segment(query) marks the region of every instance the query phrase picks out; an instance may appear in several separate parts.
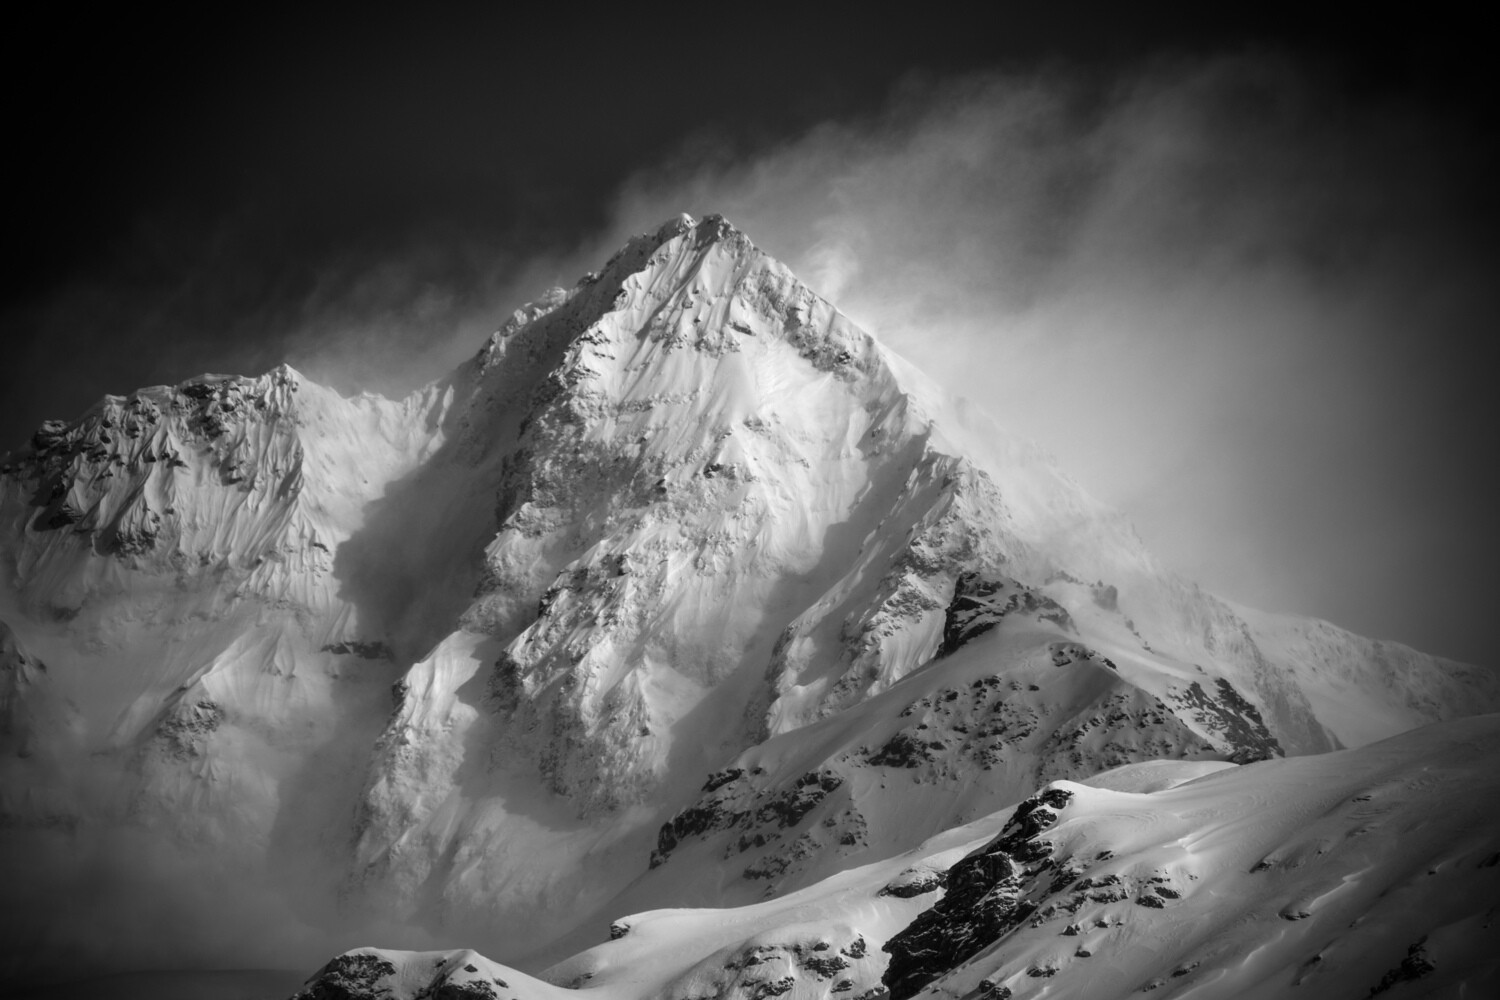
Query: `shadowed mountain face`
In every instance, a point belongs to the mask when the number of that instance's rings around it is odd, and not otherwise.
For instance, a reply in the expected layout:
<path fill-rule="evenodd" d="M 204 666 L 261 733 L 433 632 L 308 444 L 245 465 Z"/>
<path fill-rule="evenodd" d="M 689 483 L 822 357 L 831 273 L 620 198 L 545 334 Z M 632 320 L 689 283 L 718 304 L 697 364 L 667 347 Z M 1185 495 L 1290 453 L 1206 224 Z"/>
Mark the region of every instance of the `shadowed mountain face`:
<path fill-rule="evenodd" d="M 37 977 L 62 960 L 105 971 L 154 965 L 317 966 L 351 933 L 408 948 L 471 940 L 505 961 L 558 957 L 596 939 L 616 916 L 655 907 L 760 905 L 905 851 L 1031 795 L 1040 785 L 1151 759 L 1246 762 L 1324 752 L 1500 705 L 1500 687 L 1489 674 L 1311 622 L 1234 608 L 1158 568 L 1122 519 L 1085 495 L 1043 455 L 937 391 L 721 218 L 681 218 L 630 242 L 598 271 L 517 311 L 463 367 L 406 399 L 342 398 L 284 367 L 259 378 L 208 376 L 104 400 L 73 424 L 49 423 L 0 467 L 4 826 L 11 891 L 34 907 L 5 937 L 12 974 Z M 883 952 L 832 950 L 878 979 Z M 85 914 L 52 902 L 93 883 Z M 82 850 L 94 875 L 69 871 Z"/>

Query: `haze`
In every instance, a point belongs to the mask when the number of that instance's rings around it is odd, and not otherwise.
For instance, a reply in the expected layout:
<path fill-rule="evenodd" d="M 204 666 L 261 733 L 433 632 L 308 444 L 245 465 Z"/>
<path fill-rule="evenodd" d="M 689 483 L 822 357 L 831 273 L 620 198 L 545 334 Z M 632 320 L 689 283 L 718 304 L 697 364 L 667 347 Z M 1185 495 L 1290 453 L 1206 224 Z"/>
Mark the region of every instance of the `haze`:
<path fill-rule="evenodd" d="M 75 154 L 21 213 L 1 321 L 16 354 L 4 377 L 3 439 L 18 446 L 44 417 L 73 417 L 100 395 L 211 370 L 257 372 L 284 359 L 342 390 L 404 391 L 456 364 L 516 305 L 599 264 L 627 237 L 679 212 L 724 214 L 884 341 L 1049 450 L 1091 491 L 1126 510 L 1163 561 L 1235 601 L 1316 616 L 1443 655 L 1489 664 L 1499 537 L 1487 507 L 1494 420 L 1484 411 L 1494 347 L 1493 144 L 1467 83 L 1428 34 L 1365 51 L 1254 24 L 1144 22 L 1128 30 L 1023 21 L 1007 47 L 941 24 L 853 29 L 818 16 L 794 31 L 774 18 L 744 26 L 745 62 L 714 48 L 706 29 L 637 25 L 544 39 L 503 23 L 410 25 L 385 16 L 358 27 L 316 20 L 285 36 L 264 25 L 230 48 L 174 51 L 157 77 L 120 76 L 126 96 L 85 106 L 81 123 L 26 109 L 41 172 Z M 82 164 L 91 122 L 120 139 L 101 163 Z M 102 55 L 96 83 L 124 56 Z"/>

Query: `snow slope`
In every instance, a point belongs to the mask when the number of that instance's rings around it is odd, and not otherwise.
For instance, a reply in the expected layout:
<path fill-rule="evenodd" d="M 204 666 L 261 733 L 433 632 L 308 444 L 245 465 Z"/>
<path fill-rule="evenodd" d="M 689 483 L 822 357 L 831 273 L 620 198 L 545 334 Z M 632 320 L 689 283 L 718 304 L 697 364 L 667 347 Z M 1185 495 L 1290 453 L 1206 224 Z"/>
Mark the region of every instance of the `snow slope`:
<path fill-rule="evenodd" d="M 1500 931 L 1500 716 L 1486 716 L 1422 729 L 1355 750 L 1246 765 L 1158 761 L 1125 766 L 1081 782 L 1053 781 L 1019 805 L 929 839 L 908 853 L 839 873 L 796 893 L 730 910 L 663 909 L 619 918 L 609 941 L 552 967 L 539 982 L 469 952 L 414 954 L 358 949 L 313 978 L 298 1000 L 385 995 L 402 1000 L 453 982 L 459 997 L 713 998 L 936 997 L 1125 997 L 1147 993 L 1198 998 L 1401 995 L 1491 996 L 1500 974 L 1495 944 Z M 343 995 L 329 989 L 348 963 L 389 969 Z"/>
<path fill-rule="evenodd" d="M 604 934 L 610 912 L 659 906 L 749 904 L 908 849 L 1054 780 L 1157 756 L 1248 759 L 1325 750 L 1500 706 L 1500 684 L 1491 675 L 1305 622 L 1236 608 L 1159 569 L 1124 520 L 1087 496 L 1044 455 L 934 388 L 721 218 L 680 218 L 631 241 L 597 272 L 518 310 L 463 367 L 403 400 L 338 396 L 284 367 L 256 379 L 210 376 L 106 399 L 76 422 L 44 424 L 30 445 L 0 459 L 0 614 L 23 656 L 6 656 L 1 803 L 11 855 L 52 859 L 6 869 L 16 899 L 47 900 L 76 890 L 66 865 L 85 841 L 110 884 L 129 884 L 134 846 L 148 842 L 175 887 L 225 872 L 213 904 L 182 888 L 148 908 L 129 890 L 100 898 L 86 917 L 7 924 L 8 966 L 36 971 L 59 955 L 109 971 L 141 960 L 157 926 L 199 960 L 278 965 L 330 954 L 326 942 L 355 928 L 414 949 L 461 938 L 532 966 Z M 281 927 L 302 944 L 237 955 L 243 935 L 194 936 L 238 924 Z"/>

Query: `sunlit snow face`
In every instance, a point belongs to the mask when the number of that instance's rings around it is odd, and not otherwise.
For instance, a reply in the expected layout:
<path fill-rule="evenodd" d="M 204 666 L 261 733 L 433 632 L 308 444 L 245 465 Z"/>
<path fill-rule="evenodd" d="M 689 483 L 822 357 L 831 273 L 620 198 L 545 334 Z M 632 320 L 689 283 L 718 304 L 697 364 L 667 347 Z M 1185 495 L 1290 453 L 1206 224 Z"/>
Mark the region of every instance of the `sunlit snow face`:
<path fill-rule="evenodd" d="M 1477 584 L 1500 552 L 1483 532 L 1483 475 L 1468 457 L 1482 450 L 1482 364 L 1471 364 L 1494 302 L 1488 251 L 1471 212 L 1484 149 L 1457 121 L 1350 94 L 1305 62 L 1251 55 L 1138 67 L 1099 85 L 1062 73 L 980 77 L 905 90 L 876 116 L 828 123 L 758 156 L 683 155 L 628 180 L 617 193 L 610 224 L 569 253 L 513 258 L 509 267 L 480 266 L 465 249 L 423 247 L 373 268 L 367 281 L 343 267 L 290 320 L 293 352 L 312 377 L 395 385 L 389 373 L 430 363 L 429 375 L 467 355 L 495 315 L 598 264 L 627 237 L 683 210 L 722 213 L 877 337 L 1017 431 L 1046 445 L 1087 487 L 1126 511 L 1169 564 L 1238 600 L 1319 614 L 1349 627 L 1474 660 L 1489 657 Z M 1465 580 L 1443 608 L 1415 607 L 1402 581 L 1414 577 Z"/>
<path fill-rule="evenodd" d="M 173 360 L 155 379 L 169 382 L 206 367 L 257 372 L 285 359 L 337 389 L 404 390 L 466 358 L 501 316 L 551 283 L 570 283 L 633 234 L 683 210 L 724 213 L 872 332 L 1016 430 L 1045 444 L 1088 486 L 1128 512 L 1167 561 L 1238 600 L 1318 613 L 1355 629 L 1472 659 L 1488 659 L 1485 582 L 1500 545 L 1484 525 L 1486 418 L 1486 318 L 1495 312 L 1493 251 L 1483 229 L 1489 153 L 1458 112 L 1364 93 L 1330 69 L 1286 56 L 1161 60 L 1088 80 L 1063 70 L 904 84 L 878 113 L 822 124 L 767 150 L 727 156 L 719 143 L 697 141 L 618 185 L 602 233 L 521 239 L 513 226 L 475 222 L 459 231 L 346 247 L 292 280 L 246 290 L 247 277 L 198 267 L 162 302 L 145 301 L 134 286 L 83 285 L 48 308 L 49 346 L 34 358 L 51 409 L 83 379 L 93 385 L 62 413 L 93 399 L 120 350 Z M 103 350 L 77 351 L 67 376 L 51 376 L 50 346 L 96 342 L 108 330 Z M 1411 602 L 1406 580 L 1455 580 L 1446 602 Z M 230 218 L 211 242 L 231 250 L 253 227 Z M 185 233 L 157 234 L 179 252 Z"/>
<path fill-rule="evenodd" d="M 978 79 L 908 91 L 878 117 L 830 124 L 747 162 L 689 161 L 638 176 L 619 198 L 620 227 L 630 231 L 686 206 L 724 213 L 882 340 L 1016 430 L 1047 445 L 1084 484 L 1124 508 L 1167 562 L 1239 600 L 1326 616 L 1348 627 L 1479 660 L 1492 656 L 1471 623 L 1485 617 L 1478 605 L 1416 611 L 1402 581 L 1417 578 L 1481 581 L 1500 550 L 1474 540 L 1484 483 L 1470 456 L 1484 449 L 1475 401 L 1487 394 L 1471 362 L 1495 303 L 1490 252 L 1472 215 L 1483 145 L 1452 120 L 1349 94 L 1305 63 L 1250 56 L 1154 66 L 1094 87 L 1062 74 Z"/>

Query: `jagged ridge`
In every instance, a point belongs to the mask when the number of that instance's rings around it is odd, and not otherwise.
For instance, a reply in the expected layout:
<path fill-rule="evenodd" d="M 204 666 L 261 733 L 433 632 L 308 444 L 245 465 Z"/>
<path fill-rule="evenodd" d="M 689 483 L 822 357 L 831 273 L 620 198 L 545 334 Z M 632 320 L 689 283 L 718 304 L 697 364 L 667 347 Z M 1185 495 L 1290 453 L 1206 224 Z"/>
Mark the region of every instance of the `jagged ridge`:
<path fill-rule="evenodd" d="M 89 773 L 115 766 L 139 803 L 134 814 L 78 807 L 76 822 L 151 822 L 288 876 L 352 908 L 434 927 L 449 921 L 507 937 L 519 953 L 612 906 L 705 893 L 721 903 L 786 891 L 1023 795 L 1041 781 L 1155 755 L 1263 756 L 1335 745 L 1306 694 L 1320 668 L 1295 673 L 1265 625 L 1157 569 L 1123 521 L 1084 495 L 1041 454 L 951 403 L 722 219 L 679 219 L 631 242 L 598 273 L 519 310 L 459 371 L 401 401 L 342 399 L 285 369 L 251 380 L 204 378 L 103 404 L 77 424 L 48 427 L 3 475 L 4 559 L 13 570 L 0 612 L 57 675 L 22 697 L 31 705 L 80 697 Z M 1481 708 L 1496 693 L 1430 659 L 1412 659 L 1391 698 L 1390 725 Z M 717 886 L 694 861 L 729 850 L 744 876 Z M 732 765 L 744 776 L 700 793 L 707 774 Z M 914 808 L 928 825 L 917 831 L 891 818 Z M 14 783 L 40 788 L 40 772 L 21 767 Z"/>

